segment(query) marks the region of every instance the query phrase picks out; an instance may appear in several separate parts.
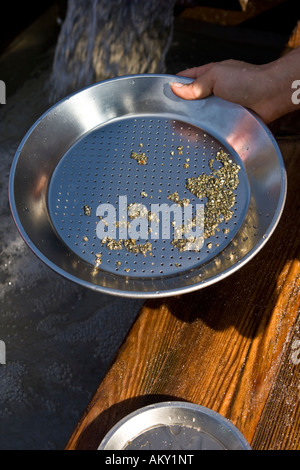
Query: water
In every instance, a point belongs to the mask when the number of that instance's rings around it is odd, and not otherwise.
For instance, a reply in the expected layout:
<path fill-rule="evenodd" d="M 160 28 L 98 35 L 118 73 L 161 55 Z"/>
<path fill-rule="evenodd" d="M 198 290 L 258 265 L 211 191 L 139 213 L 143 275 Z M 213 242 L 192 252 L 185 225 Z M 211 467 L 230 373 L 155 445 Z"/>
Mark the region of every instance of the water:
<path fill-rule="evenodd" d="M 212 436 L 198 428 L 194 428 L 190 426 L 183 426 L 179 425 L 165 426 L 161 425 L 147 430 L 143 433 L 135 438 L 129 443 L 126 446 L 126 450 L 208 450 L 224 450 L 223 445 Z"/>
<path fill-rule="evenodd" d="M 145 73 L 165 73 L 165 57 L 168 51 L 172 37 L 173 29 L 173 11 L 175 0 L 170 0 L 163 2 L 159 0 L 112 0 L 108 2 L 104 0 L 69 0 L 66 17 L 61 29 L 56 48 L 52 72 L 49 84 L 50 92 L 50 100 L 54 102 L 74 91 L 98 81 L 123 75 Z"/>
<path fill-rule="evenodd" d="M 9 97 L 5 106 L 0 107 L 0 295 L 0 341 L 5 342 L 6 364 L 0 363 L 0 450 L 20 450 L 63 449 L 102 378 L 106 372 L 142 304 L 130 299 L 126 301 L 84 289 L 62 278 L 40 262 L 26 245 L 18 233 L 10 212 L 7 195 L 9 170 L 18 145 L 27 130 L 47 107 L 44 89 L 50 70 L 50 57 L 48 53 L 44 71 L 35 74 L 22 85 L 14 95 Z"/>

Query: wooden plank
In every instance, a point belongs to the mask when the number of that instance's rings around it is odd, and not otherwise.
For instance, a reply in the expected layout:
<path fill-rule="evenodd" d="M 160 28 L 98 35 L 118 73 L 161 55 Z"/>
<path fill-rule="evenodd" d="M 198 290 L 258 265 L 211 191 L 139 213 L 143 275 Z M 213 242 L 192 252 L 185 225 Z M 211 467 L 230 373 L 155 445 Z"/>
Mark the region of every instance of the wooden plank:
<path fill-rule="evenodd" d="M 291 339 L 288 343 L 287 348 L 287 352 L 282 362 L 275 386 L 273 386 L 264 411 L 258 424 L 253 440 L 253 447 L 265 450 L 300 450 L 300 408 L 299 404 L 300 384 L 300 316 L 298 313 L 298 319 L 291 331 Z"/>
<path fill-rule="evenodd" d="M 224 8 L 217 8 L 204 5 L 205 6 L 198 5 L 185 8 L 181 14 L 182 17 L 187 18 L 195 19 L 195 20 L 226 25 L 236 26 L 265 12 L 287 1 L 288 0 L 267 0 L 263 1 L 259 0 L 240 0 L 241 10 L 232 10 L 226 9 L 226 2 L 224 2 Z"/>
<path fill-rule="evenodd" d="M 288 42 L 288 48 L 292 49 L 297 47 L 300 46 L 300 20 L 299 20 L 296 25 L 294 29 Z"/>
<path fill-rule="evenodd" d="M 242 11 L 246 11 L 249 1 L 250 0 L 239 0 L 240 5 L 242 9 Z"/>
<path fill-rule="evenodd" d="M 237 426 L 254 448 L 300 448 L 300 443 L 296 428 L 299 423 L 299 383 L 297 379 L 300 367 L 290 363 L 291 348 L 298 326 L 298 314 L 300 303 L 300 264 L 299 260 L 300 198 L 298 175 L 300 152 L 299 140 L 288 139 L 280 143 L 286 161 L 289 183 L 286 207 L 278 227 L 268 243 L 255 258 L 235 274 L 213 286 L 190 294 L 146 302 L 119 352 L 113 365 L 100 385 L 86 411 L 70 439 L 66 449 L 95 449 L 108 430 L 121 418 L 140 407 L 156 402 L 168 400 L 184 400 L 203 405 L 213 409 L 229 419 Z M 293 402 L 289 421 L 283 429 L 288 396 Z M 282 386 L 283 382 L 290 385 L 290 396 Z"/>
<path fill-rule="evenodd" d="M 12 95 L 33 72 L 37 66 L 43 65 L 43 56 L 55 43 L 59 30 L 59 26 L 57 23 L 57 19 L 59 11 L 59 5 L 55 2 L 52 6 L 14 39 L 0 56 L 0 62 L 1 78 L 6 83 L 7 89 L 7 96 Z"/>

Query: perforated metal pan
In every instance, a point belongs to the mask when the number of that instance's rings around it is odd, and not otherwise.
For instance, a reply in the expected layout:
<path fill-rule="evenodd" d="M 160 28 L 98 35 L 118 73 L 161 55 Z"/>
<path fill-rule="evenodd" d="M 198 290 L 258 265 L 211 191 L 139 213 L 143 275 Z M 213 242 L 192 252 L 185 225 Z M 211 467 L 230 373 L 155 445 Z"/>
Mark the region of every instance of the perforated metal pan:
<path fill-rule="evenodd" d="M 202 406 L 187 402 L 172 401 L 158 403 L 136 410 L 118 422 L 107 434 L 99 445 L 98 450 L 162 450 L 166 451 L 175 450 L 252 450 L 246 439 L 232 423 L 217 412 Z"/>
<path fill-rule="evenodd" d="M 283 160 L 275 140 L 268 128 L 252 113 L 242 107 L 212 96 L 198 101 L 187 101 L 177 98 L 170 89 L 170 82 L 176 80 L 174 76 L 145 74 L 118 78 L 98 83 L 69 96 L 48 110 L 30 129 L 19 146 L 11 168 L 9 190 L 10 207 L 16 224 L 24 240 L 35 254 L 54 271 L 75 282 L 98 291 L 122 296 L 148 298 L 189 292 L 216 282 L 240 268 L 262 248 L 276 227 L 283 209 L 286 192 L 286 176 Z M 200 202 L 206 206 L 205 198 L 201 201 L 186 188 L 187 179 L 211 173 L 210 161 L 222 149 L 240 168 L 238 185 L 234 192 L 233 216 L 229 220 L 221 222 L 213 235 L 206 239 L 200 251 L 192 250 L 181 251 L 163 236 L 154 237 L 148 230 L 151 249 L 144 253 L 135 253 L 124 248 L 108 247 L 97 233 L 99 219 L 98 205 L 109 204 L 115 208 L 117 217 L 121 195 L 128 204 L 142 204 L 151 210 L 152 204 L 168 204 L 170 194 L 178 193 L 178 197 L 188 199 L 193 206 Z M 183 83 L 190 79 L 180 78 Z M 136 240 L 142 244 L 148 241 Z"/>

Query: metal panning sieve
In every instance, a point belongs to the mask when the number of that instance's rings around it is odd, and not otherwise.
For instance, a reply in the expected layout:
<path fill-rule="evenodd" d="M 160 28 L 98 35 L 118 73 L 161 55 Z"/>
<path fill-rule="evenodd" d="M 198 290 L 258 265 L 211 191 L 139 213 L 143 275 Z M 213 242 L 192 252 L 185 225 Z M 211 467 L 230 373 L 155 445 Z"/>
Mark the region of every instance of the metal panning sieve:
<path fill-rule="evenodd" d="M 147 298 L 188 292 L 214 283 L 240 268 L 258 252 L 273 232 L 282 213 L 286 191 L 286 175 L 280 151 L 269 129 L 252 113 L 240 106 L 212 97 L 197 101 L 185 101 L 174 96 L 169 85 L 174 76 L 149 74 L 116 78 L 95 84 L 64 99 L 48 110 L 32 127 L 21 142 L 11 168 L 9 194 L 12 213 L 19 231 L 33 252 L 52 269 L 71 280 L 98 291 L 124 296 Z M 184 220 L 186 224 L 195 219 L 195 210 L 202 208 L 203 233 L 198 248 L 190 249 L 184 236 L 174 241 L 176 228 L 184 228 L 177 221 Z M 189 207 L 189 218 L 184 216 Z"/>

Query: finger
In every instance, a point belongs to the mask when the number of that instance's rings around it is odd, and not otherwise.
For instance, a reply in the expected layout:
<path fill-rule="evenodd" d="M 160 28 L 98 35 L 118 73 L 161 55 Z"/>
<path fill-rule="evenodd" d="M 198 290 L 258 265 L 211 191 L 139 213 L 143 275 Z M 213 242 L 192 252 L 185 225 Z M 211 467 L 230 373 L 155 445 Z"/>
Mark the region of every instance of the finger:
<path fill-rule="evenodd" d="M 188 100 L 194 100 L 204 98 L 212 94 L 213 88 L 213 81 L 210 77 L 208 73 L 203 77 L 199 78 L 195 80 L 189 84 L 183 84 L 179 82 L 174 82 L 170 84 L 172 90 L 175 95 L 181 98 Z"/>

